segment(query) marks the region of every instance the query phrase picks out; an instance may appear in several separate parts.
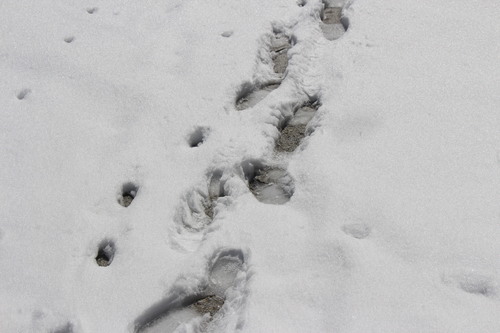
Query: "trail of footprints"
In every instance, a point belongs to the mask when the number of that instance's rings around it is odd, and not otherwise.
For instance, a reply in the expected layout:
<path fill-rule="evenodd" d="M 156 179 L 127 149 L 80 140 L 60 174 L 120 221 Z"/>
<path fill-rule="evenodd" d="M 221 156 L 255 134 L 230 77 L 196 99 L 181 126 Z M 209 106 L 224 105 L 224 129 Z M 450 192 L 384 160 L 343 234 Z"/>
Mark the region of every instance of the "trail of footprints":
<path fill-rule="evenodd" d="M 213 170 L 207 173 L 205 185 L 187 191 L 178 207 L 174 220 L 176 226 L 177 240 L 185 250 L 195 251 L 198 247 L 190 247 L 189 242 L 197 243 L 201 241 L 222 207 L 231 203 L 230 194 L 226 188 L 226 182 L 233 177 L 239 177 L 246 182 L 250 192 L 262 203 L 282 205 L 289 201 L 294 192 L 293 179 L 282 165 L 272 161 L 252 160 L 242 162 L 240 166 Z M 221 249 L 209 263 L 208 278 L 193 289 L 188 289 L 182 286 L 174 286 L 164 300 L 150 307 L 133 323 L 133 331 L 138 332 L 173 332 L 180 324 L 190 322 L 196 324 L 199 331 L 206 331 L 212 321 L 221 319 L 225 304 L 229 301 L 232 305 L 231 311 L 238 310 L 238 301 L 240 305 L 244 300 L 232 299 L 228 291 L 236 288 L 245 289 L 246 263 L 244 252 L 238 249 Z M 272 81 L 263 83 L 242 85 L 235 102 L 235 109 L 239 111 L 250 109 L 262 101 L 273 91 L 279 88 L 286 75 L 288 63 L 288 50 L 292 48 L 290 38 L 281 32 L 275 32 L 270 41 L 269 51 L 275 76 Z M 279 129 L 280 133 L 274 149 L 277 154 L 293 153 L 307 134 L 307 126 L 321 104 L 316 100 L 310 100 L 296 109 L 291 117 L 285 117 Z M 116 251 L 115 242 L 105 238 L 100 244 L 95 259 L 98 266 L 105 267 L 111 265 Z M 139 193 L 139 188 L 133 181 L 122 185 L 116 201 L 125 208 L 129 207 Z M 205 127 L 197 127 L 187 139 L 188 145 L 193 148 L 201 146 L 209 136 L 210 130 Z M 87 9 L 90 15 L 97 9 Z"/>
<path fill-rule="evenodd" d="M 241 163 L 238 167 L 230 166 L 224 169 L 211 170 L 206 177 L 206 183 L 185 193 L 178 207 L 174 219 L 175 227 L 173 238 L 183 250 L 195 251 L 222 208 L 232 203 L 231 193 L 226 187 L 227 181 L 236 176 L 245 181 L 250 192 L 262 203 L 279 205 L 287 203 L 294 194 L 294 183 L 283 164 L 274 161 L 248 160 Z M 181 323 L 195 323 L 199 332 L 207 331 L 212 321 L 223 320 L 225 305 L 229 300 L 233 307 L 226 312 L 236 312 L 244 300 L 236 298 L 229 290 L 245 288 L 247 263 L 243 252 L 238 249 L 220 249 L 208 263 L 208 277 L 198 285 L 190 289 L 180 285 L 172 288 L 165 299 L 146 310 L 133 324 L 133 332 L 173 332 Z M 273 91 L 279 88 L 286 76 L 288 64 L 288 51 L 293 47 L 290 37 L 279 31 L 272 35 L 269 45 L 269 50 L 275 77 L 269 82 L 252 84 L 248 83 L 243 84 L 235 100 L 235 110 L 240 111 L 250 109 L 260 103 Z M 310 134 L 307 127 L 321 105 L 319 100 L 312 98 L 293 110 L 292 115 L 283 117 L 278 129 L 280 133 L 275 143 L 274 152 L 276 156 L 287 156 L 298 148 L 305 137 Z M 324 0 L 320 26 L 325 38 L 329 40 L 337 39 L 348 29 L 348 20 L 342 16 L 342 8 L 337 0 Z M 484 279 L 467 278 L 447 277 L 447 283 L 454 283 L 467 292 L 489 296 L 495 294 L 492 284 Z M 95 259 L 97 266 L 106 267 L 112 264 L 116 249 L 115 243 L 109 239 L 104 239 L 99 245 Z M 139 188 L 134 182 L 128 182 L 122 185 L 117 197 L 117 202 L 125 208 L 129 207 L 139 193 Z M 364 239 L 370 235 L 371 230 L 367 225 L 360 223 L 351 223 L 341 227 L 344 233 L 356 239 Z M 209 136 L 210 128 L 198 127 L 187 138 L 188 145 L 193 148 L 201 146 Z M 31 91 L 24 89 L 17 95 L 18 99 L 22 99 Z M 98 8 L 89 8 L 85 11 L 92 15 Z M 305 0 L 298 5 L 306 5 Z"/>

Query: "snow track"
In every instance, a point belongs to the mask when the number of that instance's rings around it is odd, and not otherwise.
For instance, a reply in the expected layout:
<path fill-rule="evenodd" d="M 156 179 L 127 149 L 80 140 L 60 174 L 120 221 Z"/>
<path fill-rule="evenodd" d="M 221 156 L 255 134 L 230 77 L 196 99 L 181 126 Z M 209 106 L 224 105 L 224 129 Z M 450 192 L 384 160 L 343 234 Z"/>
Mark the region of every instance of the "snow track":
<path fill-rule="evenodd" d="M 286 102 L 293 108 L 277 109 L 280 113 L 277 128 L 280 133 L 270 160 L 264 157 L 243 161 L 240 166 L 226 165 L 208 173 L 204 184 L 187 192 L 181 203 L 175 217 L 176 225 L 171 231 L 171 238 L 175 249 L 192 252 L 196 252 L 206 238 L 217 232 L 217 226 L 213 223 L 227 223 L 222 219 L 217 218 L 220 212 L 238 201 L 237 196 L 233 195 L 228 180 L 233 178 L 240 178 L 246 182 L 249 189 L 258 201 L 267 204 L 282 205 L 287 203 L 294 194 L 294 181 L 286 171 L 287 155 L 293 153 L 300 145 L 303 139 L 313 131 L 307 127 L 322 103 L 315 97 L 309 97 L 306 102 L 301 99 Z M 136 321 L 135 332 L 173 332 L 190 321 L 196 330 L 211 331 L 210 321 L 224 322 L 224 312 L 218 313 L 224 303 L 226 289 L 232 288 L 236 273 L 232 267 L 240 267 L 244 263 L 243 252 L 233 256 L 221 255 L 229 263 L 223 264 L 216 260 L 209 276 L 209 280 L 225 281 L 222 286 L 199 287 L 194 291 L 189 292 L 174 288 L 169 297 L 155 305 Z M 237 94 L 235 105 L 235 110 L 251 112 L 262 102 L 287 79 L 290 54 L 293 50 L 295 42 L 293 36 L 286 35 L 283 31 L 291 31 L 289 26 L 281 30 L 275 27 L 269 39 L 264 38 L 262 43 L 267 50 L 261 50 L 259 61 L 264 64 L 271 58 L 270 65 L 274 73 L 269 81 L 263 82 L 258 80 L 254 83 L 244 83 Z M 323 20 L 320 24 L 326 40 L 339 39 L 348 27 L 341 24 L 342 7 L 330 7 L 327 2 L 322 13 Z M 197 147 L 203 143 L 208 131 L 200 126 L 191 134 L 188 141 L 189 147 Z M 356 225 L 345 227 L 344 231 L 358 238 L 365 238 L 370 232 Z M 308 96 L 308 87 L 301 86 L 302 78 L 295 76 L 295 88 L 302 91 L 301 96 Z M 212 309 L 200 313 L 205 316 L 200 320 L 199 303 L 201 303 Z M 321 44 L 312 40 L 310 54 L 315 52 L 314 45 Z M 231 310 L 236 315 L 241 308 L 242 304 Z M 292 73 L 299 73 L 300 69 L 291 68 Z M 245 298 L 241 298 L 240 302 L 246 302 Z M 305 56 L 310 62 L 311 56 Z M 269 110 L 274 114 L 272 106 Z M 213 289 L 219 291 L 213 294 Z M 212 169 L 216 166 L 208 166 Z"/>
<path fill-rule="evenodd" d="M 114 333 L 191 332 L 243 333 L 268 332 L 498 332 L 499 286 L 498 246 L 499 152 L 497 83 L 491 78 L 498 53 L 492 42 L 499 35 L 490 28 L 496 21 L 493 1 L 469 2 L 443 1 L 286 0 L 241 2 L 233 0 L 156 0 L 145 3 L 113 0 L 97 4 L 74 1 L 40 2 L 5 0 L 0 10 L 0 87 L 0 177 L 4 207 L 0 212 L 0 332 Z M 428 13 L 438 13 L 447 19 L 437 20 Z"/>

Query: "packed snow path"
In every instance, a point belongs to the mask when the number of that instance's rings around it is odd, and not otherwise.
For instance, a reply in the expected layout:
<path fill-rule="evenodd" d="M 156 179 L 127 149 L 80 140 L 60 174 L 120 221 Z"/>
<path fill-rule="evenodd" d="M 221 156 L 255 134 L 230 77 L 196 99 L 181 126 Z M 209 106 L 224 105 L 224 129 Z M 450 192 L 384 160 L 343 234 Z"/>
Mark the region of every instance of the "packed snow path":
<path fill-rule="evenodd" d="M 243 3 L 237 0 L 168 0 L 124 3 L 116 0 L 103 2 L 4 0 L 0 5 L 0 181 L 2 185 L 0 219 L 0 332 L 350 332 L 500 332 L 499 299 L 500 143 L 498 42 L 498 2 L 430 1 L 257 0 Z"/>

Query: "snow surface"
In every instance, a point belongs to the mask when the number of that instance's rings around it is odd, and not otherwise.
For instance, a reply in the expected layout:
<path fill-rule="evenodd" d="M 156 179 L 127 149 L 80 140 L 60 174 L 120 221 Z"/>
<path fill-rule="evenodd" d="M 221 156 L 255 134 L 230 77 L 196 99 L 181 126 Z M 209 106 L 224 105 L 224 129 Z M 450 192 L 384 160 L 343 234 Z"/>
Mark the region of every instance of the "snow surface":
<path fill-rule="evenodd" d="M 335 41 L 326 39 L 321 27 L 322 1 L 267 0 L 55 1 L 4 0 L 0 2 L 0 252 L 0 332 L 135 332 L 158 313 L 182 313 L 177 331 L 250 332 L 500 332 L 500 38 L 498 1 L 432 0 L 330 1 L 332 6 L 341 6 L 348 31 Z M 294 195 L 282 206 L 260 202 L 247 187 L 252 167 L 264 165 L 280 166 L 294 179 Z M 280 86 L 251 108 L 236 111 L 235 101 L 245 85 L 261 86 L 281 80 L 274 72 L 268 46 L 275 33 L 285 34 L 292 42 L 287 69 Z M 279 125 L 296 107 L 315 99 L 321 104 L 300 147 L 291 154 L 274 154 Z M 223 284 L 224 306 L 208 324 L 178 304 L 210 287 L 214 270 Z M 97 266 L 95 258 L 101 244 L 114 244 L 113 260 L 108 267 Z M 131 206 L 119 205 L 124 185 L 138 186 Z M 233 262 L 238 265 L 221 264 L 220 257 Z"/>

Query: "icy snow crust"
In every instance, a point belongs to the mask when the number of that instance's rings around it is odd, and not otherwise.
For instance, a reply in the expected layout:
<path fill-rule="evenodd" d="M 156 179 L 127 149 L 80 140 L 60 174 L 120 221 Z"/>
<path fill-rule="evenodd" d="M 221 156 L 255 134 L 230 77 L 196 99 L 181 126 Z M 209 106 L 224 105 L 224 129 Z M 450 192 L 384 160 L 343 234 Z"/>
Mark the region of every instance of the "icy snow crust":
<path fill-rule="evenodd" d="M 0 3 L 0 201 L 0 332 L 198 332 L 500 332 L 500 293 L 500 85 L 498 1 L 343 1 L 240 0 L 85 1 L 5 0 Z M 296 125 L 302 126 L 292 149 L 280 150 L 275 144 Z M 270 85 L 274 87 L 238 109 L 240 97 Z M 301 109 L 308 105 L 317 105 L 305 118 Z"/>

